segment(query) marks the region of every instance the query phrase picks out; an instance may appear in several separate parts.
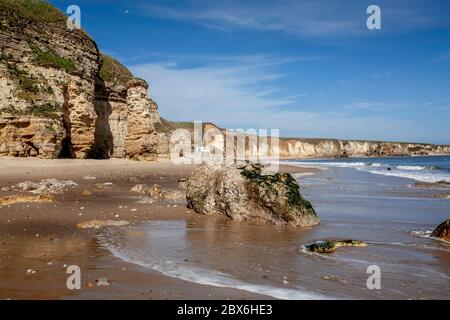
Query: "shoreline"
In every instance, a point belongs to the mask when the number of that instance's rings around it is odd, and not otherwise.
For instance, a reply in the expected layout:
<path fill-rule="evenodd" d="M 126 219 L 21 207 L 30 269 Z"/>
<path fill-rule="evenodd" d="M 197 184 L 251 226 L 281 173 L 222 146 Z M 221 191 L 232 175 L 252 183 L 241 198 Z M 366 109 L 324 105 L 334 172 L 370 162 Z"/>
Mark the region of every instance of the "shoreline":
<path fill-rule="evenodd" d="M 340 157 L 313 157 L 309 158 L 287 157 L 280 157 L 280 161 L 289 161 L 293 160 L 306 161 L 313 161 L 318 160 L 316 161 L 329 160 L 340 160 L 351 159 L 349 160 L 356 159 L 378 159 L 376 158 L 384 159 L 395 158 L 395 159 L 399 158 L 416 157 L 443 157 L 450 156 L 450 154 L 444 154 L 430 154 L 418 155 L 414 154 L 406 155 L 399 155 L 377 156 L 366 156 L 362 155 L 358 156 Z"/>
<path fill-rule="evenodd" d="M 63 193 L 54 195 L 55 203 L 19 203 L 0 207 L 0 277 L 5 280 L 0 283 L 0 299 L 271 299 L 271 297 L 239 290 L 201 285 L 170 277 L 118 259 L 101 247 L 97 240 L 98 229 L 77 229 L 78 223 L 94 220 L 126 220 L 132 225 L 154 220 L 184 220 L 194 218 L 201 221 L 220 220 L 224 218 L 202 216 L 186 208 L 185 200 L 165 201 L 153 204 L 136 203 L 142 195 L 130 192 L 130 188 L 139 183 L 150 185 L 158 184 L 165 188 L 177 189 L 178 178 L 187 178 L 195 165 L 173 165 L 170 161 L 154 162 L 139 162 L 127 160 L 70 160 L 66 159 L 52 160 L 21 158 L 1 158 L 0 163 L 0 187 L 6 187 L 25 181 L 38 181 L 45 179 L 73 180 L 79 186 L 67 188 Z M 82 272 L 82 291 L 69 291 L 66 286 L 67 275 L 66 268 L 70 265 L 78 265 Z M 301 174 L 313 173 L 320 170 L 280 164 L 280 171 Z M 26 195 L 31 193 L 15 191 L 0 191 L 0 197 L 16 194 Z M 102 277 L 108 279 L 110 286 L 97 286 Z M 83 180 L 88 176 L 94 176 L 96 180 Z M 96 189 L 97 184 L 102 184 L 102 189 Z M 86 190 L 92 195 L 81 194 Z"/>

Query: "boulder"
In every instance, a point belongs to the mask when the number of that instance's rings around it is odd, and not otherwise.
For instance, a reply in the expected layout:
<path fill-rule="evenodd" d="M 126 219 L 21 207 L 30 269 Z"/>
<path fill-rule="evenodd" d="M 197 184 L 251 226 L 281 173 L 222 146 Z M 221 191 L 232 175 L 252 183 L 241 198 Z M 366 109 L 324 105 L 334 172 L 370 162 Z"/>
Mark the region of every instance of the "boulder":
<path fill-rule="evenodd" d="M 439 238 L 446 241 L 450 241 L 450 219 L 448 219 L 442 223 L 432 232 L 431 236 L 437 238 Z"/>
<path fill-rule="evenodd" d="M 307 227 L 319 224 L 319 220 L 311 204 L 300 195 L 299 186 L 294 178 L 289 174 L 266 174 L 262 173 L 263 166 L 257 164 L 237 165 L 219 165 L 203 164 L 194 171 L 188 181 L 186 194 L 189 208 L 193 209 L 198 213 L 208 215 L 224 215 L 235 220 L 252 220 L 264 223 L 297 227 Z"/>

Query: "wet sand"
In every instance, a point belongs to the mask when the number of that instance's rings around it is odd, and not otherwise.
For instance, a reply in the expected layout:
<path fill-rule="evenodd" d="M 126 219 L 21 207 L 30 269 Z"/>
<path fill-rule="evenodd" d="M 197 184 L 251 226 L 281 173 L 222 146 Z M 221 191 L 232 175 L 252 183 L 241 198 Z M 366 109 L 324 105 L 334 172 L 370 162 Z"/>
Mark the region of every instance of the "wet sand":
<path fill-rule="evenodd" d="M 228 223 L 220 218 L 208 218 L 197 214 L 187 208 L 184 199 L 147 204 L 136 203 L 143 196 L 129 191 L 131 187 L 139 183 L 150 185 L 157 184 L 165 188 L 177 189 L 178 178 L 187 178 L 195 166 L 187 165 L 175 165 L 168 161 L 156 162 L 138 162 L 123 160 L 60 160 L 8 159 L 0 159 L 0 188 L 7 187 L 27 180 L 38 182 L 43 179 L 71 180 L 77 183 L 77 187 L 69 187 L 61 194 L 56 194 L 54 203 L 20 203 L 0 207 L 0 299 L 264 299 L 270 297 L 240 290 L 214 287 L 181 280 L 120 260 L 99 244 L 98 237 L 101 230 L 76 228 L 78 223 L 93 220 L 125 220 L 136 226 L 145 221 L 187 220 L 194 219 L 203 223 Z M 66 270 L 71 264 L 81 267 L 82 290 L 69 291 L 66 286 L 67 275 Z M 304 174 L 315 173 L 318 169 L 281 166 L 279 171 Z M 30 193 L 14 191 L 0 191 L 0 197 Z M 109 286 L 97 286 L 101 278 L 107 278 Z M 96 180 L 83 180 L 87 176 L 94 176 Z M 89 191 L 90 195 L 82 195 L 83 191 Z"/>

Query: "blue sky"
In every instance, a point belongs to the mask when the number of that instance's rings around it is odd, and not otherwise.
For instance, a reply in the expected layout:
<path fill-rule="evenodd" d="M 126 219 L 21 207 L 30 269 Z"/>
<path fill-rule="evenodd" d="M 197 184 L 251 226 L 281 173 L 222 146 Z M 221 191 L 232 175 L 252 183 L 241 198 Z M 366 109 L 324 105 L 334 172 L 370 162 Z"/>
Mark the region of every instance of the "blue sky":
<path fill-rule="evenodd" d="M 78 4 L 82 12 L 82 26 L 97 42 L 101 50 L 119 59 L 136 74 L 150 82 L 150 95 L 159 104 L 161 115 L 170 120 L 189 121 L 194 120 L 211 121 L 227 128 L 279 128 L 282 136 L 320 137 L 450 143 L 450 1 L 418 0 L 355 1 L 323 0 L 293 0 L 261 1 L 251 0 L 207 1 L 203 0 L 165 1 L 142 0 L 130 1 L 50 0 L 64 12 L 69 4 Z M 366 26 L 367 8 L 372 3 L 381 7 L 382 30 L 368 30 Z"/>

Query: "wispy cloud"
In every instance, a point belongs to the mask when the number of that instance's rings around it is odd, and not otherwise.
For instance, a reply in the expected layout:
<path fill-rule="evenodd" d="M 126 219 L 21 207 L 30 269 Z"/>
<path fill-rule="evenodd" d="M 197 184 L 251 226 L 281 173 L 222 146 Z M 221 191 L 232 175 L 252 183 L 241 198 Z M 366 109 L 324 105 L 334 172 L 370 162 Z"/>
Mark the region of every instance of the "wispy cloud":
<path fill-rule="evenodd" d="M 444 52 L 436 56 L 432 59 L 432 62 L 433 64 L 437 64 L 450 60 L 450 50 L 445 52 Z"/>
<path fill-rule="evenodd" d="M 166 6 L 158 4 L 148 4 L 142 5 L 142 12 L 151 16 L 166 19 L 193 22 L 209 28 L 225 31 L 230 31 L 243 28 L 247 29 L 267 31 L 278 31 L 309 36 L 323 35 L 342 36 L 367 33 L 366 22 L 367 17 L 366 10 L 373 1 L 364 0 L 358 1 L 330 0 L 319 1 L 307 0 L 302 1 L 294 0 L 262 1 L 241 0 L 219 1 L 188 1 L 182 1 L 180 6 Z M 444 26 L 448 27 L 450 23 L 446 18 L 445 13 L 450 9 L 449 4 L 434 0 L 400 0 L 396 1 L 380 0 L 376 2 L 382 9 L 383 30 L 398 31 L 424 29 Z"/>
<path fill-rule="evenodd" d="M 136 75 L 148 80 L 150 84 L 150 94 L 159 104 L 162 115 L 172 120 L 193 120 L 212 121 L 225 128 L 281 128 L 281 134 L 287 136 L 291 135 L 315 137 L 335 137 L 357 139 L 399 139 L 414 134 L 413 126 L 406 120 L 393 119 L 382 115 L 359 114 L 350 109 L 334 108 L 334 112 L 324 112 L 306 104 L 303 100 L 303 95 L 283 95 L 281 89 L 277 84 L 279 80 L 288 76 L 276 71 L 261 58 L 252 63 L 237 63 L 233 65 L 208 65 L 197 67 L 181 68 L 177 64 L 151 63 L 136 65 L 130 67 Z M 361 101 L 353 106 L 364 109 L 379 105 Z"/>
<path fill-rule="evenodd" d="M 397 110 L 409 107 L 413 107 L 414 106 L 404 104 L 388 102 L 379 102 L 363 101 L 359 101 L 353 103 L 346 106 L 346 110 L 353 111 L 377 112 L 381 111 L 390 110 L 396 109 Z"/>
<path fill-rule="evenodd" d="M 388 78 L 393 76 L 397 74 L 397 71 L 393 69 L 390 69 L 383 72 L 377 72 L 370 75 L 370 78 L 375 79 Z"/>
<path fill-rule="evenodd" d="M 136 64 L 136 61 L 144 60 L 167 64 L 186 65 L 205 65 L 205 64 L 223 67 L 224 66 L 234 66 L 238 64 L 242 66 L 248 65 L 254 67 L 264 67 L 280 65 L 291 63 L 329 60 L 334 58 L 330 56 L 309 55 L 275 56 L 268 54 L 227 55 L 217 54 L 205 54 L 201 53 L 191 54 L 187 53 L 177 54 L 156 51 L 152 51 L 138 56 L 132 56 L 122 60 L 131 65 Z"/>
<path fill-rule="evenodd" d="M 168 117 L 178 119 L 188 116 L 200 120 L 223 120 L 228 123 L 236 115 L 246 110 L 263 112 L 271 108 L 294 103 L 293 97 L 276 96 L 279 88 L 274 83 L 286 75 L 269 69 L 265 62 L 257 60 L 259 62 L 230 65 L 210 65 L 198 67 L 181 68 L 163 63 L 152 63 L 132 66 L 131 68 L 135 74 L 150 81 L 152 94 L 161 106 Z"/>

